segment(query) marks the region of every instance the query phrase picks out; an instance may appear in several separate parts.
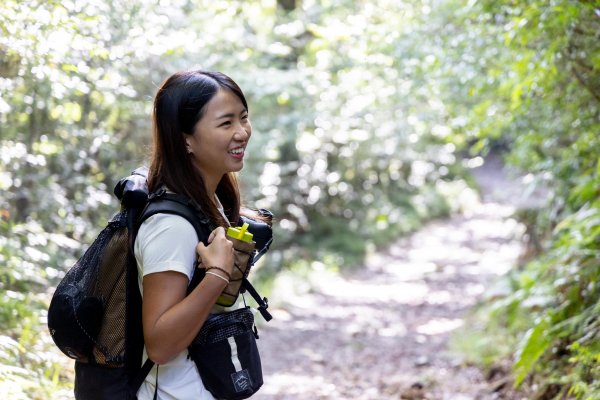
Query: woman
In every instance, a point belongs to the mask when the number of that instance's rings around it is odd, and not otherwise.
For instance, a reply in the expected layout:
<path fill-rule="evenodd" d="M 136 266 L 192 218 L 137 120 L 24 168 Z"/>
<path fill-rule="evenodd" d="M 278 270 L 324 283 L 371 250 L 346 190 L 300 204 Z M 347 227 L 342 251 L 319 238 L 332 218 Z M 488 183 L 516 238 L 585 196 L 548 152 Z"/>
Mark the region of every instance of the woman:
<path fill-rule="evenodd" d="M 195 200 L 217 228 L 210 235 L 207 246 L 197 240 L 195 230 L 189 222 L 180 216 L 159 213 L 145 221 L 140 228 L 134 247 L 141 284 L 140 288 L 143 298 L 142 316 L 146 355 L 157 364 L 152 370 L 138 392 L 139 400 L 153 399 L 158 382 L 158 399 L 213 399 L 212 395 L 205 389 L 193 362 L 187 358 L 187 348 L 200 329 L 228 281 L 228 275 L 232 273 L 234 258 L 232 243 L 226 238 L 224 227 L 239 219 L 240 201 L 238 186 L 234 173 L 242 169 L 245 150 L 251 135 L 251 127 L 246 100 L 240 88 L 232 79 L 219 72 L 192 71 L 177 73 L 168 78 L 159 89 L 154 102 L 154 144 L 148 180 L 150 192 L 163 188 Z M 201 260 L 203 266 L 210 269 L 198 286 L 187 296 L 187 289 L 197 261 Z"/>

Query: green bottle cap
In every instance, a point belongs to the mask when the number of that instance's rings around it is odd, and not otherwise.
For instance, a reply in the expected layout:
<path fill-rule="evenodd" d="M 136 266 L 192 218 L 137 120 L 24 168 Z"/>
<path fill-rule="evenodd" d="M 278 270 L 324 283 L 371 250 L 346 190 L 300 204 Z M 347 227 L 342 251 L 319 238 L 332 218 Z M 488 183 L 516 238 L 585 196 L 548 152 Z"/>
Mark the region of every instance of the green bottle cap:
<path fill-rule="evenodd" d="M 233 227 L 229 227 L 227 231 L 227 235 L 233 238 L 249 243 L 253 241 L 253 234 L 247 231 L 248 226 L 250 225 L 248 223 L 244 223 L 242 227 L 238 228 Z"/>

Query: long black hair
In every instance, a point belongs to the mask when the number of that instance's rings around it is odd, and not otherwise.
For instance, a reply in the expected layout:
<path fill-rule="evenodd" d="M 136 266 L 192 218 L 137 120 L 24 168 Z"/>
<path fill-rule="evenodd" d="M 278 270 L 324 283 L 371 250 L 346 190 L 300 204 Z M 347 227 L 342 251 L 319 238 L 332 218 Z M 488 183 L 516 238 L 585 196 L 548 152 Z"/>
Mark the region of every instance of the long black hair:
<path fill-rule="evenodd" d="M 154 191 L 165 185 L 176 193 L 184 194 L 195 201 L 215 225 L 226 226 L 227 224 L 206 191 L 203 178 L 187 152 L 185 136 L 193 134 L 195 125 L 203 116 L 208 102 L 213 98 L 220 89 L 228 90 L 237 96 L 248 111 L 248 105 L 242 90 L 232 79 L 223 73 L 198 70 L 175 73 L 162 84 L 155 97 L 153 115 L 153 147 L 148 179 L 150 191 Z M 238 221 L 240 213 L 240 196 L 238 183 L 235 173 L 226 173 L 217 186 L 216 193 L 224 208 L 227 218 L 233 225 Z"/>

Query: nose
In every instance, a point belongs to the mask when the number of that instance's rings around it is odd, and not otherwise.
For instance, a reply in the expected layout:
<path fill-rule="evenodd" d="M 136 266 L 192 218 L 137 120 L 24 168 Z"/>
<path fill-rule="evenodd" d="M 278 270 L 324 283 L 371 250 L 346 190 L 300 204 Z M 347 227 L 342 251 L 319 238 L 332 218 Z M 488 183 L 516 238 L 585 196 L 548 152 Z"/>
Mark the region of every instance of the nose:
<path fill-rule="evenodd" d="M 249 138 L 251 134 L 251 128 L 240 123 L 238 123 L 236 127 L 234 135 L 234 139 L 238 140 L 239 141 L 247 141 Z"/>

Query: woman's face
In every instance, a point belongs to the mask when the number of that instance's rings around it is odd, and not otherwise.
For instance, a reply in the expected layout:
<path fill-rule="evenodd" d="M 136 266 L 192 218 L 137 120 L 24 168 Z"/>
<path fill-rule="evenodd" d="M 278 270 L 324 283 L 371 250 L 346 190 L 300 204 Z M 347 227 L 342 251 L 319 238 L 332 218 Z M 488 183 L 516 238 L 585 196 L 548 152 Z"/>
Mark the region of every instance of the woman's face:
<path fill-rule="evenodd" d="M 193 158 L 195 164 L 200 170 L 209 190 L 215 190 L 218 183 L 227 172 L 236 172 L 242 170 L 245 149 L 251 135 L 251 127 L 248 112 L 239 97 L 229 90 L 221 88 L 207 104 L 204 115 L 196 124 L 192 135 L 186 135 L 187 150 Z"/>

